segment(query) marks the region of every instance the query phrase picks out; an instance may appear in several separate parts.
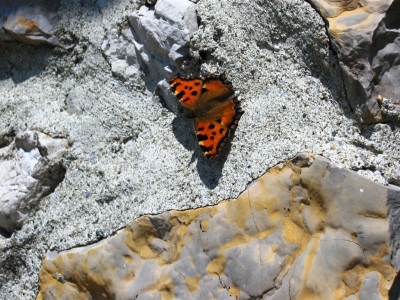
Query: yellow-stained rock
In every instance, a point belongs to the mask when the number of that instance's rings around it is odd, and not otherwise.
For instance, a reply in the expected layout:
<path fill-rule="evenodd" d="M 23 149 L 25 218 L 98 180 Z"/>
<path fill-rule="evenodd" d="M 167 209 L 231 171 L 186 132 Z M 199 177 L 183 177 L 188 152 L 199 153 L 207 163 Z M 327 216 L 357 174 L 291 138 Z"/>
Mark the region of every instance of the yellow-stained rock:
<path fill-rule="evenodd" d="M 40 277 L 38 299 L 154 299 L 246 299 L 259 297 L 265 299 L 343 299 L 349 296 L 376 295 L 382 299 L 386 299 L 396 271 L 390 264 L 389 225 L 386 204 L 389 187 L 378 185 L 348 170 L 336 167 L 322 157 L 304 154 L 299 154 L 295 159 L 271 170 L 254 183 L 235 200 L 223 201 L 216 206 L 184 211 L 172 211 L 154 216 L 143 216 L 110 238 L 95 244 L 62 252 L 49 252 L 43 261 Z"/>

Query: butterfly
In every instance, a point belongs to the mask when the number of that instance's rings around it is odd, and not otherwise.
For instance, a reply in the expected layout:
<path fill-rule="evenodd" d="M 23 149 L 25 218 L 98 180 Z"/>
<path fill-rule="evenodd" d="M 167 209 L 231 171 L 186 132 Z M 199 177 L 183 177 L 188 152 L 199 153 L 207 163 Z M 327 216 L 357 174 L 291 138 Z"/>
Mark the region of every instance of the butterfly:
<path fill-rule="evenodd" d="M 238 99 L 234 94 L 232 83 L 226 79 L 225 74 L 218 75 L 210 74 L 204 79 L 200 77 L 183 77 L 179 76 L 174 77 L 169 80 L 170 88 L 181 104 L 190 111 L 195 120 L 195 131 L 199 145 L 206 158 L 211 159 L 217 157 L 222 147 L 228 142 L 234 131 L 243 112 Z"/>

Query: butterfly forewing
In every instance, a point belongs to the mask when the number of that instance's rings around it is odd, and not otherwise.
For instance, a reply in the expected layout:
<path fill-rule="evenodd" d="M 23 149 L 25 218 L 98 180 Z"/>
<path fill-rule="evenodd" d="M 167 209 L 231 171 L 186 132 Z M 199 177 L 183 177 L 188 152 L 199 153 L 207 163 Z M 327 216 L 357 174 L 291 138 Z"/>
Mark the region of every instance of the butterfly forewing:
<path fill-rule="evenodd" d="M 219 79 L 212 78 L 210 79 L 206 79 L 203 84 L 202 89 L 201 97 L 200 101 L 202 102 L 215 101 L 225 101 L 229 99 L 234 93 L 234 91 L 231 84 L 229 82 L 228 84 L 223 81 Z"/>
<path fill-rule="evenodd" d="M 192 110 L 197 104 L 200 98 L 203 80 L 199 78 L 189 79 L 177 77 L 173 77 L 175 78 L 171 78 L 169 82 L 171 89 L 182 105 Z"/>

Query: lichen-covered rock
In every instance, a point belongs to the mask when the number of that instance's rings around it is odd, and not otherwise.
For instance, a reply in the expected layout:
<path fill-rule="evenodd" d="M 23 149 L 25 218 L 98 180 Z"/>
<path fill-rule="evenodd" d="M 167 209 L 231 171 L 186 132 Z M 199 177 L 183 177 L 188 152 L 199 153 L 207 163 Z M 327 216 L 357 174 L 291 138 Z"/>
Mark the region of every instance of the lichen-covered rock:
<path fill-rule="evenodd" d="M 382 114 L 378 98 L 391 98 L 395 104 L 400 105 L 400 90 L 398 84 L 400 76 L 400 0 L 362 1 L 340 1 L 310 0 L 327 21 L 329 25 L 329 32 L 334 50 L 338 53 L 348 99 L 359 121 L 363 123 L 374 123 L 388 120 L 387 114 Z"/>
<path fill-rule="evenodd" d="M 25 43 L 32 44 L 46 43 L 53 45 L 58 45 L 59 41 L 57 37 L 53 35 L 52 29 L 57 22 L 57 11 L 61 0 L 0 0 L 0 41 L 8 41 L 17 40 Z"/>
<path fill-rule="evenodd" d="M 235 200 L 224 201 L 215 206 L 183 211 L 172 211 L 152 216 L 143 216 L 112 237 L 92 245 L 61 252 L 50 251 L 44 259 L 40 275 L 38 299 L 143 299 L 163 297 L 170 299 L 248 299 L 252 298 L 275 299 L 343 299 L 347 297 L 374 295 L 375 299 L 386 299 L 396 271 L 390 264 L 390 248 L 388 214 L 386 204 L 389 194 L 393 204 L 400 205 L 400 189 L 376 184 L 351 171 L 337 167 L 324 158 L 303 153 L 292 160 L 275 167 L 255 182 Z"/>
<path fill-rule="evenodd" d="M 4 230 L 11 233 L 20 228 L 28 216 L 31 210 L 35 208 L 43 197 L 54 191 L 54 190 L 64 177 L 65 170 L 60 163 L 63 154 L 69 148 L 68 141 L 64 139 L 54 139 L 42 133 L 33 131 L 27 131 L 16 136 L 15 140 L 6 147 L 0 149 L 0 230 Z"/>

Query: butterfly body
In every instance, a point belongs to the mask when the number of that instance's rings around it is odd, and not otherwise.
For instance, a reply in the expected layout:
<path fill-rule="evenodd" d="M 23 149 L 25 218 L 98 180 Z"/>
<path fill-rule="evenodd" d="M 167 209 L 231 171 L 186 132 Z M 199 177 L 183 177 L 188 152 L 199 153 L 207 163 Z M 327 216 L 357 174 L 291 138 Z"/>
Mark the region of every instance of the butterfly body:
<path fill-rule="evenodd" d="M 234 95 L 234 91 L 231 82 L 227 81 L 224 74 L 219 76 L 212 74 L 205 79 L 198 77 L 189 77 L 187 78 L 178 76 L 170 79 L 169 81 L 171 89 L 182 105 L 189 110 L 191 114 L 195 119 L 195 131 L 200 147 L 207 158 L 212 159 L 218 155 L 221 148 L 229 139 L 236 127 L 242 113 L 239 100 Z"/>

